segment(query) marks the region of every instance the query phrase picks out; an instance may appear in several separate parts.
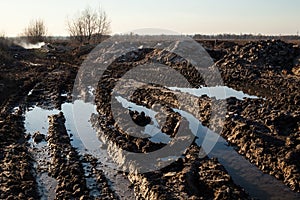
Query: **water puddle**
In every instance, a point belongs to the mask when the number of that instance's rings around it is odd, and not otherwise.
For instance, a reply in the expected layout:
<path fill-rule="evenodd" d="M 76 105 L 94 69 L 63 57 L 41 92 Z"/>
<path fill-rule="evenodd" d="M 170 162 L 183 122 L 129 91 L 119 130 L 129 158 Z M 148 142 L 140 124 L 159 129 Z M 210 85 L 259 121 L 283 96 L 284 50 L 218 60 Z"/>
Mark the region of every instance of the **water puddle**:
<path fill-rule="evenodd" d="M 31 151 L 35 161 L 35 169 L 37 169 L 36 179 L 37 181 L 39 193 L 42 200 L 55 199 L 55 190 L 57 183 L 56 179 L 49 176 L 47 172 L 51 161 L 50 152 L 49 148 L 46 141 L 42 141 L 38 143 L 34 142 L 32 137 L 30 137 L 29 143 L 31 147 Z M 48 128 L 49 124 L 48 123 L 48 115 L 56 114 L 59 113 L 59 110 L 47 110 L 37 107 L 33 107 L 28 109 L 25 113 L 25 124 L 26 132 L 32 136 L 37 132 L 46 136 L 47 136 Z"/>
<path fill-rule="evenodd" d="M 246 94 L 242 91 L 238 91 L 226 86 L 217 86 L 213 87 L 209 87 L 193 88 L 185 88 L 173 87 L 169 87 L 170 90 L 183 92 L 199 97 L 203 95 L 207 95 L 209 97 L 214 97 L 218 100 L 224 100 L 230 97 L 234 97 L 238 99 L 242 100 L 245 98 L 251 98 L 255 99 L 259 98 L 259 97 Z"/>
<path fill-rule="evenodd" d="M 44 141 L 37 144 L 33 143 L 32 138 L 29 142 L 31 146 L 31 150 L 30 148 L 31 154 L 32 154 L 35 161 L 34 164 L 34 168 L 37 169 L 36 173 L 36 178 L 38 186 L 38 191 L 42 200 L 53 199 L 55 199 L 55 191 L 57 184 L 57 183 L 56 179 L 52 178 L 53 177 L 48 176 L 48 170 L 50 163 L 51 158 L 50 157 L 50 153 L 48 145 L 47 147 L 47 142 Z"/>
<path fill-rule="evenodd" d="M 28 134 L 29 132 L 32 136 L 33 134 L 33 133 L 38 131 L 42 134 L 47 135 L 48 131 L 49 124 L 48 121 L 48 116 L 56 114 L 60 113 L 58 112 L 60 111 L 55 109 L 53 110 L 48 110 L 35 106 L 33 107 L 28 109 L 25 114 L 25 127 Z"/>

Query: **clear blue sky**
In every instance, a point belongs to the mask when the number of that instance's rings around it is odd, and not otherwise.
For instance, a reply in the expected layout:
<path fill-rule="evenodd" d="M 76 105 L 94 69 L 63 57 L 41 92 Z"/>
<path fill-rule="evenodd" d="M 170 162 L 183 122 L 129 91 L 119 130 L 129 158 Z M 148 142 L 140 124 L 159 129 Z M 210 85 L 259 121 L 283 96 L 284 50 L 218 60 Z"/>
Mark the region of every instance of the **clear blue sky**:
<path fill-rule="evenodd" d="M 300 0 L 1 0 L 0 5 L 0 32 L 4 32 L 9 36 L 16 36 L 22 32 L 31 19 L 41 18 L 45 21 L 50 35 L 68 35 L 66 30 L 67 18 L 71 18 L 79 11 L 89 5 L 92 7 L 97 7 L 101 5 L 111 19 L 112 33 L 122 33 L 141 28 L 160 28 L 172 30 L 180 33 L 189 34 L 200 33 L 209 34 L 224 33 L 285 34 L 296 34 L 300 29 Z"/>

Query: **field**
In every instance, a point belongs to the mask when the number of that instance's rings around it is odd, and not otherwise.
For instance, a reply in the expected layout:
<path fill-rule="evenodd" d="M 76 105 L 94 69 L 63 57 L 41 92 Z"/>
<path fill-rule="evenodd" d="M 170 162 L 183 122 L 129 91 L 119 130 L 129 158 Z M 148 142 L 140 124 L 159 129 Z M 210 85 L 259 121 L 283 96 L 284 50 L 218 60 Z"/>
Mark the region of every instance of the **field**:
<path fill-rule="evenodd" d="M 223 83 L 222 90 L 225 95 L 219 96 L 199 92 L 201 88 L 207 87 L 205 80 L 194 73 L 192 65 L 177 55 L 161 50 L 141 47 L 116 59 L 107 69 L 95 87 L 87 87 L 79 84 L 75 91 L 76 80 L 92 79 L 93 70 L 86 77 L 77 76 L 80 69 L 95 45 L 86 45 L 79 47 L 68 41 L 52 41 L 40 48 L 28 49 L 12 44 L 0 44 L 0 199 L 300 199 L 300 52 L 299 41 L 265 40 L 246 41 L 242 40 L 197 40 L 207 51 L 219 72 Z M 160 161 L 170 163 L 154 170 L 147 170 L 142 174 L 118 168 L 116 156 L 126 160 L 126 154 L 119 155 L 120 149 L 140 155 L 145 155 L 143 162 L 150 163 L 146 155 L 165 147 L 168 142 L 175 138 L 181 123 L 191 124 L 195 120 L 198 128 L 195 134 L 185 126 L 182 130 L 191 140 L 183 152 L 173 152 L 175 157 L 162 157 Z M 172 88 L 154 84 L 142 85 L 138 80 L 122 82 L 122 76 L 138 65 L 143 65 L 150 62 L 167 65 L 184 76 L 196 90 L 177 86 Z M 141 127 L 158 128 L 161 133 L 158 137 L 135 137 L 134 132 L 140 130 L 130 129 L 133 134 L 128 134 L 120 127 L 131 127 L 123 119 L 128 119 Z M 203 131 L 209 129 L 221 134 L 212 150 L 205 153 L 201 147 Z M 124 99 L 128 91 L 120 89 L 116 94 L 114 88 L 121 85 L 138 89 L 129 95 L 131 99 Z M 192 100 L 191 104 L 181 105 L 179 95 L 187 93 Z M 160 116 L 151 114 L 155 104 L 163 105 L 159 110 L 166 116 Z M 212 117 L 213 112 L 225 118 L 221 121 Z M 167 81 L 173 81 L 173 74 L 168 74 Z M 144 76 L 155 73 L 150 70 L 144 72 Z M 206 80 L 215 78 L 207 74 Z M 182 107 L 194 116 L 185 113 Z M 80 99 L 74 98 L 74 94 L 78 94 Z M 211 85 L 212 94 L 216 87 Z M 115 110 L 110 109 L 115 104 Z"/>

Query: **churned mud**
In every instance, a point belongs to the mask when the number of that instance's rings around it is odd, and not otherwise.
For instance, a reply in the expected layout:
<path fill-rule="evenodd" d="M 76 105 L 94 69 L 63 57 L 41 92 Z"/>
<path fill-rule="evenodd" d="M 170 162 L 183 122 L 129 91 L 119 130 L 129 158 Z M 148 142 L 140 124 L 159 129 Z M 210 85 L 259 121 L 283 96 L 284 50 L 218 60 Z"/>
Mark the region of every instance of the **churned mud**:
<path fill-rule="evenodd" d="M 119 57 L 108 67 L 96 88 L 89 88 L 90 96 L 95 96 L 95 102 L 90 103 L 88 97 L 82 102 L 72 102 L 72 91 L 77 72 L 81 64 L 93 47 L 79 48 L 65 46 L 64 51 L 39 49 L 24 49 L 20 47 L 9 47 L 4 50 L 11 59 L 1 58 L 0 79 L 0 199 L 285 199 L 298 199 L 300 190 L 300 90 L 300 50 L 298 46 L 287 42 L 275 40 L 249 42 L 199 41 L 204 47 L 215 62 L 225 86 L 208 86 L 205 81 L 209 76 L 202 77 L 192 65 L 183 58 L 173 53 L 157 49 L 142 48 Z M 150 84 L 145 85 L 136 80 L 124 79 L 126 73 L 137 66 L 155 62 L 167 66 L 183 75 L 191 87 Z M 164 148 L 169 144 L 180 139 L 189 146 L 183 151 L 174 152 L 173 156 L 161 158 L 160 163 L 171 162 L 161 168 L 140 173 L 120 168 L 114 162 L 128 159 L 125 154 L 119 153 L 125 151 L 143 155 L 147 155 Z M 83 115 L 84 110 L 92 110 L 86 119 L 72 120 L 72 111 L 77 104 L 83 109 L 75 115 Z M 206 135 L 212 137 L 219 136 L 214 147 L 209 153 L 203 142 Z M 176 137 L 182 123 L 186 125 L 184 131 L 186 137 Z M 151 80 L 153 72 L 150 68 L 141 79 Z M 93 141 L 95 149 L 94 153 L 84 147 Z M 172 84 L 177 79 L 170 74 L 165 79 Z M 86 130 L 91 137 L 81 138 L 82 130 Z M 138 88 L 134 91 L 128 91 L 120 86 Z M 76 128 L 76 123 L 86 125 L 82 128 Z M 193 123 L 195 130 L 187 129 Z M 225 120 L 219 121 L 217 116 L 222 116 Z M 133 129 L 132 123 L 137 125 L 137 129 Z"/>

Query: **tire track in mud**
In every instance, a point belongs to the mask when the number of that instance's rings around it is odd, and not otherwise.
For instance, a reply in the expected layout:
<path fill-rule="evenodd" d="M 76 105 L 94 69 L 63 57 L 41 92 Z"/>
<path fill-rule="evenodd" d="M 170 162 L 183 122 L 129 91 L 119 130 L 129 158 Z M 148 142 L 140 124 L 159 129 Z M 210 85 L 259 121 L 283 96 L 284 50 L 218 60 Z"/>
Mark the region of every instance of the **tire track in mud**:
<path fill-rule="evenodd" d="M 78 153 L 72 145 L 68 134 L 64 124 L 65 120 L 64 116 L 62 112 L 57 115 L 53 115 L 49 117 L 49 134 L 47 140 L 50 147 L 51 163 L 51 167 L 50 171 L 51 175 L 57 180 L 56 195 L 56 199 L 64 198 L 67 199 L 74 199 L 78 198 L 85 199 L 92 199 L 92 195 L 90 195 L 90 190 L 87 186 L 87 182 L 84 167 L 83 169 L 83 164 Z M 103 174 L 103 172 L 95 169 L 96 164 L 90 164 L 93 166 L 91 172 L 96 179 L 97 186 L 95 187 L 99 190 L 100 194 L 97 198 L 104 199 L 118 199 L 116 195 L 112 192 L 107 181 L 107 180 Z M 93 160 L 85 159 L 85 168 L 87 163 Z"/>
<path fill-rule="evenodd" d="M 199 199 L 203 198 L 244 199 L 250 198 L 245 191 L 234 183 L 224 167 L 222 167 L 218 161 L 207 157 L 201 159 L 199 156 L 200 147 L 195 145 L 187 149 L 187 153 L 173 163 L 163 169 L 142 174 L 129 173 L 128 177 L 134 186 L 135 193 L 136 197 L 141 197 L 145 199 Z M 120 153 L 118 149 L 135 149 L 130 146 L 137 146 L 136 152 L 153 150 L 157 144 L 149 141 L 141 142 L 141 139 L 137 140 L 130 140 L 130 143 L 125 143 L 115 138 L 131 138 L 123 132 L 118 132 L 118 128 L 113 128 L 113 123 L 108 125 L 105 116 L 110 114 L 106 114 L 94 117 L 91 121 L 98 131 L 101 141 L 105 143 L 110 154 L 125 159 Z M 171 93 L 165 89 L 159 90 L 151 86 L 137 91 L 133 97 L 133 101 L 148 108 L 156 102 L 164 102 L 164 105 L 173 107 L 177 105 L 173 98 L 170 98 Z M 171 108 L 167 108 L 168 115 L 173 117 L 169 117 L 163 127 L 164 132 L 173 135 L 174 128 L 180 120 L 172 120 L 178 113 L 174 112 Z M 100 109 L 100 113 L 107 110 L 105 103 Z M 139 115 L 138 111 L 133 112 Z M 208 103 L 204 101 L 204 106 Z"/>
<path fill-rule="evenodd" d="M 252 197 L 261 198 L 275 198 L 284 196 L 290 199 L 296 199 L 300 196 L 296 193 L 291 191 L 283 183 L 268 175 L 264 174 L 260 171 L 248 161 L 240 155 L 232 148 L 227 146 L 227 142 L 224 139 L 219 141 L 217 145 L 208 156 L 211 157 L 217 157 L 224 166 L 232 175 L 234 181 L 248 189 Z M 129 175 L 129 179 L 135 184 L 135 191 L 138 191 L 136 196 L 141 195 L 147 199 L 151 199 L 153 195 L 158 198 L 177 198 L 171 195 L 163 196 L 164 193 L 169 194 L 168 189 L 163 189 L 156 185 L 153 192 L 152 190 L 153 183 L 155 185 L 159 178 L 163 177 L 161 171 L 148 176 L 142 175 Z M 155 89 L 151 86 L 138 91 L 133 97 L 133 101 L 148 108 L 156 102 L 164 99 L 168 99 L 168 95 L 165 95 L 167 91 L 166 89 Z M 200 110 L 195 110 L 192 107 L 187 109 L 196 116 L 200 117 L 201 121 L 207 122 L 211 111 L 211 99 L 203 97 L 194 97 L 194 102 L 199 102 Z M 116 133 L 112 132 L 110 134 L 105 125 L 104 132 L 109 135 L 105 136 L 109 140 Z M 227 120 L 230 120 L 230 115 L 232 118 L 234 113 L 229 113 L 231 114 L 226 116 Z M 122 144 L 118 144 L 114 147 L 118 148 L 118 146 L 122 147 Z M 151 180 L 151 177 L 157 177 L 156 180 Z M 207 132 L 203 128 L 202 132 Z M 273 187 L 277 188 L 274 192 Z M 171 105 L 175 103 L 168 102 Z"/>
<path fill-rule="evenodd" d="M 181 156 L 178 160 L 160 170 L 153 171 L 145 173 L 127 173 L 127 176 L 133 186 L 136 199 L 204 199 L 212 199 L 216 198 L 231 199 L 250 199 L 249 195 L 239 186 L 235 184 L 226 170 L 216 159 L 209 159 L 208 157 L 202 158 L 199 157 L 200 147 L 194 144 L 187 149 L 185 154 Z M 93 117 L 92 122 L 98 133 L 100 140 L 106 145 L 110 155 L 114 155 L 121 158 L 121 157 L 126 160 L 126 157 L 123 158 L 120 152 L 121 145 L 114 142 L 114 140 L 110 140 L 112 132 L 107 129 L 103 131 L 99 124 L 96 116 Z"/>
<path fill-rule="evenodd" d="M 0 199 L 37 199 L 39 196 L 37 190 L 37 184 L 35 179 L 35 175 L 32 156 L 27 147 L 25 142 L 24 127 L 22 112 L 21 110 L 16 110 L 15 112 L 10 114 L 6 115 L 5 120 L 1 120 L 0 125 Z"/>
<path fill-rule="evenodd" d="M 77 153 L 75 149 L 71 146 L 69 137 L 67 133 L 66 129 L 64 125 L 65 119 L 62 113 L 57 114 L 59 115 L 53 115 L 49 117 L 49 125 L 47 141 L 49 145 L 50 149 L 51 161 L 51 166 L 50 170 L 51 176 L 57 180 L 56 194 L 56 198 L 67 198 L 84 197 L 88 195 L 88 191 L 85 180 L 83 168 L 79 162 L 79 158 Z"/>
<path fill-rule="evenodd" d="M 58 122 L 51 123 L 55 128 L 53 136 L 49 137 L 49 133 L 44 131 L 53 126 L 48 126 L 47 116 L 53 117 L 53 114 L 59 113 L 61 111 L 56 109 L 52 110 L 53 105 L 48 106 L 40 103 L 39 95 L 43 95 L 43 98 L 47 98 L 48 95 L 53 96 L 53 93 L 48 90 L 44 90 L 43 86 L 39 84 L 33 88 L 25 99 L 26 103 L 29 108 L 26 115 L 27 119 L 26 125 L 28 129 L 27 132 L 32 135 L 37 132 L 44 134 L 47 139 L 48 144 L 36 144 L 34 141 L 34 137 L 28 140 L 32 147 L 30 149 L 35 160 L 34 162 L 34 167 L 37 173 L 36 180 L 38 184 L 39 193 L 42 199 L 58 199 L 56 189 L 64 191 L 65 186 L 61 188 L 58 184 L 57 178 L 61 179 L 60 184 L 67 185 L 70 180 L 63 181 L 63 176 L 58 177 L 58 174 L 54 180 L 51 170 L 55 169 L 58 165 L 49 161 L 57 158 L 56 154 L 61 154 L 62 159 L 57 160 L 57 162 L 64 161 L 66 157 L 75 159 L 71 162 L 75 162 L 73 167 L 79 163 L 84 172 L 84 176 L 87 187 L 88 195 L 83 195 L 83 198 L 92 199 L 119 199 L 119 196 L 127 198 L 129 188 L 125 188 L 125 185 L 119 188 L 114 188 L 119 180 L 121 185 L 125 181 L 119 176 L 123 176 L 106 172 L 112 169 L 102 162 L 105 157 L 96 158 L 92 156 L 93 152 L 87 152 L 82 145 L 81 141 L 74 124 L 72 111 L 74 104 L 70 103 L 56 104 L 66 116 L 66 125 L 61 123 L 65 120 L 60 118 L 63 116 L 60 116 Z M 55 92 L 56 99 L 62 98 L 66 100 L 69 96 Z M 69 191 L 67 195 L 71 197 L 75 191 L 69 186 L 67 187 Z M 58 140 L 60 146 L 55 154 L 51 149 L 56 148 Z M 71 158 L 68 151 L 73 151 Z M 40 106 L 30 106 L 37 104 Z M 59 136 L 62 132 L 64 136 Z M 60 151 L 65 147 L 65 151 Z M 67 133 L 64 131 L 67 127 Z M 54 173 L 60 173 L 54 170 Z M 59 167 L 63 169 L 63 168 L 60 164 Z M 62 127 L 56 127 L 60 125 Z M 78 188 L 79 190 L 84 189 Z M 75 196 L 79 194 L 74 194 Z M 46 154 L 51 156 L 44 155 Z"/>

